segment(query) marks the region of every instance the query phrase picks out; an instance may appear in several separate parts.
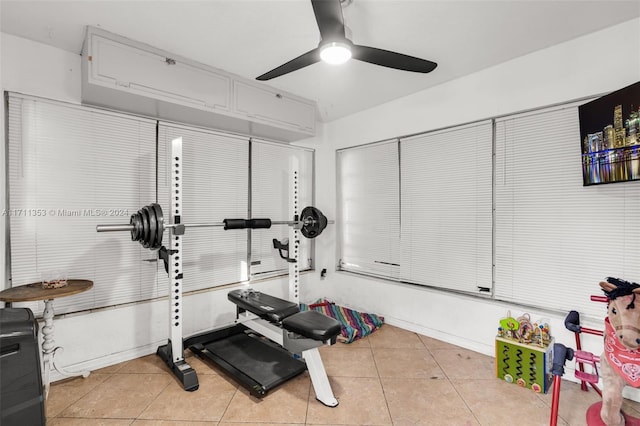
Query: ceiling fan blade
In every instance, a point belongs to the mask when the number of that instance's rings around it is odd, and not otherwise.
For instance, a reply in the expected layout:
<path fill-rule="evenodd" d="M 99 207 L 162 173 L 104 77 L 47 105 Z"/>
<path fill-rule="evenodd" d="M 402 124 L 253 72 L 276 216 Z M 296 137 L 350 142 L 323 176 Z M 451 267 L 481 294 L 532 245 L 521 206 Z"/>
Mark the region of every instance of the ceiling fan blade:
<path fill-rule="evenodd" d="M 314 49 L 305 53 L 290 61 L 256 78 L 257 80 L 264 81 L 272 79 L 283 75 L 300 69 L 318 62 L 321 60 L 319 53 L 319 48 Z"/>
<path fill-rule="evenodd" d="M 366 46 L 354 45 L 352 49 L 352 57 L 358 60 L 390 68 L 407 71 L 422 73 L 428 73 L 432 71 L 437 67 L 437 63 L 407 55 L 386 50 Z"/>
<path fill-rule="evenodd" d="M 311 0 L 315 16 L 321 36 L 321 40 L 331 40 L 336 39 L 340 40 L 345 38 L 344 22 L 342 12 L 342 7 L 339 0 Z"/>

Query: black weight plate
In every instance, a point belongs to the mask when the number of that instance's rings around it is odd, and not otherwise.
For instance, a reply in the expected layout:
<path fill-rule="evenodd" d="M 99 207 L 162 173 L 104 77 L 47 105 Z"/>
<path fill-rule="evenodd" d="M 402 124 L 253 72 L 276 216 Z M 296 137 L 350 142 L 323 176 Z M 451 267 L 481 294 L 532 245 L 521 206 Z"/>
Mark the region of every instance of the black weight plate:
<path fill-rule="evenodd" d="M 149 219 L 149 223 L 150 227 L 149 236 L 149 240 L 147 241 L 148 247 L 152 249 L 155 248 L 156 239 L 157 225 L 157 221 L 155 211 L 152 206 L 146 206 L 142 208 L 148 213 Z"/>
<path fill-rule="evenodd" d="M 303 209 L 300 216 L 300 219 L 303 223 L 301 230 L 302 235 L 307 238 L 314 238 L 318 236 L 322 231 L 320 228 L 320 215 L 322 215 L 319 210 L 311 206 L 308 206 Z"/>
<path fill-rule="evenodd" d="M 144 208 L 144 207 L 137 212 L 140 214 L 142 220 L 143 230 L 142 236 L 140 241 L 144 248 L 149 248 L 148 242 L 150 229 L 149 228 L 149 218 L 147 213 Z"/>
<path fill-rule="evenodd" d="M 326 227 L 328 223 L 328 221 L 326 217 L 320 210 L 316 208 L 315 210 L 316 210 L 319 217 L 319 224 L 318 235 L 320 235 Z"/>
<path fill-rule="evenodd" d="M 156 217 L 157 223 L 156 242 L 153 248 L 157 248 L 161 247 L 162 243 L 164 228 L 164 218 L 161 206 L 157 203 L 153 203 L 152 205 Z"/>
<path fill-rule="evenodd" d="M 142 227 L 140 215 L 137 213 L 133 213 L 135 214 L 132 214 L 130 219 L 130 223 L 133 227 L 131 230 L 131 237 L 132 241 L 139 241 L 142 231 Z"/>

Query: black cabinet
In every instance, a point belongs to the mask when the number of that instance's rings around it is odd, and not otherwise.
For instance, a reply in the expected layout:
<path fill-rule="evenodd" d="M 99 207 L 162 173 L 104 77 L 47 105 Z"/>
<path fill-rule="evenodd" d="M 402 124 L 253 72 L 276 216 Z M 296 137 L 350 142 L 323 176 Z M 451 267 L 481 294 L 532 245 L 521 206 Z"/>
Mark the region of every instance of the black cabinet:
<path fill-rule="evenodd" d="M 45 425 L 44 400 L 40 359 L 40 352 L 37 338 L 38 324 L 31 310 L 26 308 L 5 308 L 0 310 L 0 424 L 4 426 Z"/>

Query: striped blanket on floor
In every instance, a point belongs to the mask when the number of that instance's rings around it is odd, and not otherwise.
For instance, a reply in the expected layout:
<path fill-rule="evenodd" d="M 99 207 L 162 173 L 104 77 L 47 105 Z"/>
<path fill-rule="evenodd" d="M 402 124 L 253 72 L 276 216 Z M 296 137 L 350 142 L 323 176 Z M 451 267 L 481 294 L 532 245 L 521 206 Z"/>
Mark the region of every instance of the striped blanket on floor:
<path fill-rule="evenodd" d="M 302 312 L 310 309 L 318 311 L 339 321 L 341 325 L 341 335 L 337 339 L 345 343 L 349 343 L 366 336 L 372 333 L 383 325 L 384 318 L 375 314 L 363 313 L 338 305 L 326 299 L 320 299 L 311 305 L 301 304 L 300 308 Z"/>

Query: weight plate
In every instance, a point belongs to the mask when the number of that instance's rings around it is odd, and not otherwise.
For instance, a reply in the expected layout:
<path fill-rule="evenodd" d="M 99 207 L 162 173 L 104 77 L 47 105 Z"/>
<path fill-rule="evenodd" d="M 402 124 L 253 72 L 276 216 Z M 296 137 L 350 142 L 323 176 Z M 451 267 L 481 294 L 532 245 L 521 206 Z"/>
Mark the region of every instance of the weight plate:
<path fill-rule="evenodd" d="M 131 237 L 132 241 L 139 241 L 142 233 L 142 227 L 140 215 L 137 213 L 133 213 L 135 214 L 132 214 L 130 219 L 130 223 L 133 227 L 131 230 Z"/>
<path fill-rule="evenodd" d="M 319 218 L 319 224 L 318 235 L 320 235 L 326 227 L 328 223 L 328 221 L 326 217 L 319 209 L 314 209 L 317 211 Z"/>
<path fill-rule="evenodd" d="M 143 208 L 149 216 L 149 222 L 150 226 L 149 237 L 148 242 L 147 240 L 148 247 L 152 249 L 155 248 L 156 239 L 157 225 L 157 221 L 155 211 L 152 206 L 145 206 Z"/>
<path fill-rule="evenodd" d="M 164 218 L 161 206 L 155 202 L 151 206 L 152 206 L 155 213 L 156 218 L 157 222 L 156 241 L 154 248 L 160 248 L 162 244 L 163 235 L 164 229 Z"/>
<path fill-rule="evenodd" d="M 143 227 L 143 231 L 142 236 L 140 241 L 144 248 L 149 248 L 148 242 L 149 238 L 149 218 L 147 213 L 144 209 L 144 207 L 138 211 L 141 217 Z"/>
<path fill-rule="evenodd" d="M 326 226 L 327 222 L 326 217 L 321 213 L 319 209 L 311 206 L 308 206 L 303 209 L 301 213 L 300 218 L 303 224 L 301 231 L 302 235 L 308 238 L 314 238 L 321 234 Z"/>
<path fill-rule="evenodd" d="M 316 233 L 315 226 L 316 222 L 316 218 L 311 209 L 311 207 L 305 207 L 302 211 L 300 215 L 300 220 L 303 225 L 301 229 L 302 235 L 307 238 L 314 238 Z"/>

